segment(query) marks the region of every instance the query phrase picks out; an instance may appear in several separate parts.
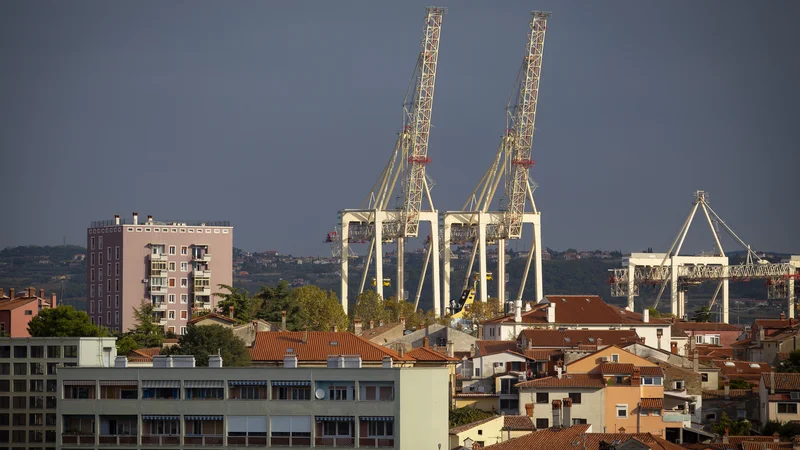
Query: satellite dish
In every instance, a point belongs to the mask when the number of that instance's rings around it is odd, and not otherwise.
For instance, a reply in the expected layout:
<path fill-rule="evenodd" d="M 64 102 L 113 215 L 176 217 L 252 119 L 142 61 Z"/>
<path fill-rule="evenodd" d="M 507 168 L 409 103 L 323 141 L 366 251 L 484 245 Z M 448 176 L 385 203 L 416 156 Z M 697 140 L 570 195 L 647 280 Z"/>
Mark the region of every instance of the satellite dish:
<path fill-rule="evenodd" d="M 315 397 L 318 399 L 323 399 L 325 396 L 325 391 L 322 389 L 317 389 L 315 392 Z"/>

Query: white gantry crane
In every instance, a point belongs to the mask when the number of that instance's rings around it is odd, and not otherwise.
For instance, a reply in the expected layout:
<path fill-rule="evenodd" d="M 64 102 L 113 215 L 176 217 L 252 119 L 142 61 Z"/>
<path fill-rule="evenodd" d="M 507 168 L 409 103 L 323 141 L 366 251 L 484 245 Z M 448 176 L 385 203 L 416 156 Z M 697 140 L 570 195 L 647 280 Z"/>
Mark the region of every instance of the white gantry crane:
<path fill-rule="evenodd" d="M 530 18 L 527 43 L 522 64 L 512 96 L 506 110 L 506 130 L 492 163 L 460 211 L 449 211 L 444 214 L 443 228 L 444 252 L 443 263 L 444 280 L 443 296 L 450 304 L 450 312 L 456 315 L 476 294 L 469 282 L 476 255 L 479 259 L 479 301 L 487 301 L 487 246 L 496 242 L 498 254 L 497 285 L 498 298 L 505 302 L 505 240 L 510 239 L 521 239 L 523 224 L 530 223 L 533 229 L 532 245 L 516 299 L 517 306 L 521 307 L 522 296 L 532 260 L 535 257 L 536 302 L 543 298 L 541 255 L 541 229 L 540 214 L 535 205 L 533 195 L 535 187 L 530 180 L 529 170 L 534 164 L 531 156 L 546 28 L 550 12 L 533 11 Z M 471 241 L 473 247 L 460 300 L 450 298 L 451 245 L 463 244 Z M 493 204 L 500 181 L 504 181 L 504 198 L 500 199 L 499 204 Z M 531 211 L 525 211 L 529 199 Z"/>
<path fill-rule="evenodd" d="M 413 77 L 403 105 L 403 123 L 390 159 L 360 209 L 347 209 L 339 212 L 340 229 L 338 239 L 341 244 L 340 255 L 351 255 L 349 244 L 354 243 L 370 243 L 361 278 L 359 293 L 363 292 L 367 277 L 367 273 L 373 258 L 375 265 L 375 285 L 377 293 L 383 297 L 383 287 L 390 284 L 390 280 L 383 275 L 383 243 L 397 242 L 397 298 L 405 299 L 404 270 L 405 239 L 418 236 L 420 222 L 428 222 L 431 226 L 430 241 L 426 256 L 430 259 L 433 252 L 433 296 L 435 311 L 439 312 L 440 303 L 439 290 L 439 276 L 438 213 L 434 208 L 430 192 L 433 184 L 425 170 L 430 161 L 428 154 L 428 144 L 442 24 L 445 8 L 428 7 L 426 11 L 424 31 L 417 63 Z M 348 304 L 348 258 L 341 257 L 341 302 L 346 313 Z M 390 205 L 390 200 L 394 198 L 398 179 L 401 185 L 397 205 Z M 421 285 L 426 275 L 423 271 L 419 282 Z M 426 199 L 428 207 L 423 207 Z"/>
<path fill-rule="evenodd" d="M 657 306 L 667 284 L 671 286 L 671 313 L 681 318 L 685 316 L 685 286 L 715 280 L 718 284 L 709 306 L 713 306 L 721 289 L 722 292 L 722 322 L 729 323 L 729 281 L 746 281 L 752 279 L 766 279 L 769 298 L 786 298 L 788 317 L 794 317 L 795 279 L 800 278 L 800 256 L 793 256 L 782 263 L 771 263 L 760 258 L 720 217 L 707 202 L 707 192 L 696 190 L 694 202 L 689 214 L 667 253 L 634 253 L 623 259 L 624 268 L 610 269 L 611 296 L 628 298 L 627 309 L 634 311 L 634 297 L 639 295 L 639 284 L 661 284 L 660 290 L 654 306 Z M 680 256 L 680 251 L 693 220 L 699 209 L 707 219 L 714 241 L 716 255 L 702 256 Z M 730 265 L 721 244 L 717 226 L 721 227 L 746 250 L 746 262 L 738 265 Z"/>

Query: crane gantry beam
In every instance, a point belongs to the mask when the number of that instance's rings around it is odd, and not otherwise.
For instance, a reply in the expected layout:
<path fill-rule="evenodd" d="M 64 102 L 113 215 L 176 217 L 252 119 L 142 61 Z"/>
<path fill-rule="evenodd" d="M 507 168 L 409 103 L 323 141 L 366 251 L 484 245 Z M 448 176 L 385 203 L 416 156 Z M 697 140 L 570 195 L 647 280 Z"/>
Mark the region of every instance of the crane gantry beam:
<path fill-rule="evenodd" d="M 397 299 L 404 299 L 404 267 L 405 239 L 419 236 L 419 222 L 428 222 L 431 226 L 429 259 L 433 258 L 433 298 L 435 310 L 439 313 L 439 277 L 438 212 L 434 207 L 430 191 L 433 186 L 426 169 L 430 161 L 428 154 L 428 144 L 442 24 L 445 8 L 437 7 L 427 7 L 423 36 L 415 70 L 403 104 L 403 123 L 389 160 L 360 209 L 347 209 L 339 212 L 340 229 L 338 241 L 341 245 L 340 255 L 350 255 L 350 243 L 369 243 L 368 250 L 360 283 L 359 293 L 364 291 L 368 270 L 374 257 L 375 269 L 376 291 L 382 298 L 384 285 L 383 266 L 383 243 L 397 242 Z M 348 305 L 348 258 L 341 257 L 341 302 L 346 313 Z M 400 181 L 402 198 L 395 209 L 391 208 L 390 201 L 395 195 L 398 181 Z M 423 272 L 417 292 L 420 292 L 425 277 Z M 424 199 L 428 204 L 428 208 L 424 208 Z"/>
<path fill-rule="evenodd" d="M 534 186 L 530 180 L 530 169 L 534 164 L 531 156 L 547 22 L 551 14 L 547 12 L 533 11 L 530 18 L 524 57 L 511 99 L 506 109 L 506 130 L 490 166 L 460 211 L 449 211 L 444 214 L 443 227 L 444 252 L 443 297 L 451 303 L 451 311 L 460 310 L 464 305 L 450 298 L 450 270 L 452 255 L 450 246 L 471 242 L 473 249 L 462 290 L 462 299 L 466 298 L 469 280 L 476 255 L 479 260 L 479 300 L 484 302 L 488 299 L 487 286 L 487 245 L 496 241 L 498 248 L 498 265 L 497 282 L 498 298 L 505 302 L 505 247 L 507 239 L 521 239 L 523 224 L 528 223 L 533 227 L 532 245 L 516 300 L 520 304 L 531 263 L 535 257 L 536 300 L 543 298 L 541 258 L 541 221 L 533 199 Z M 506 206 L 494 204 L 500 181 L 504 181 L 504 198 L 508 200 Z M 531 205 L 531 211 L 525 211 L 528 199 Z"/>

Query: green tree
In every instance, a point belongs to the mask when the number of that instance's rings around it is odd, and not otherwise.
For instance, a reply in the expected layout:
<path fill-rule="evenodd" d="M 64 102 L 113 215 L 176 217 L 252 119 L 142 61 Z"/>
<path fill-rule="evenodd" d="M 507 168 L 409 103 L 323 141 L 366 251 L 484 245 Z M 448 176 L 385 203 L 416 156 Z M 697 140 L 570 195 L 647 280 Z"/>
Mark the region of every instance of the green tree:
<path fill-rule="evenodd" d="M 730 435 L 740 436 L 749 434 L 752 427 L 752 423 L 746 420 L 741 420 L 735 421 L 729 418 L 726 413 L 723 412 L 722 416 L 716 423 L 712 424 L 711 431 L 719 435 L 723 435 L 727 429 Z"/>
<path fill-rule="evenodd" d="M 339 302 L 338 297 L 331 291 L 326 292 L 318 287 L 309 285 L 292 290 L 289 297 L 291 301 L 301 306 L 303 312 L 302 316 L 304 321 L 303 325 L 310 331 L 330 331 L 335 327 L 341 331 L 346 331 L 348 326 L 348 318 Z"/>
<path fill-rule="evenodd" d="M 139 348 L 144 348 L 161 347 L 165 336 L 163 326 L 156 322 L 154 315 L 154 305 L 147 301 L 142 301 L 139 308 L 134 308 L 134 326 L 128 334 L 137 344 Z"/>
<path fill-rule="evenodd" d="M 130 334 L 125 334 L 117 339 L 116 343 L 117 349 L 117 353 L 120 355 L 126 355 L 139 348 L 140 348 L 138 344 L 134 338 Z"/>
<path fill-rule="evenodd" d="M 752 389 L 753 385 L 744 380 L 740 379 L 731 379 L 730 382 L 730 386 L 729 384 L 730 389 Z"/>
<path fill-rule="evenodd" d="M 414 308 L 414 304 L 404 300 L 399 300 L 393 296 L 384 300 L 383 304 L 386 311 L 386 320 L 389 322 L 397 322 L 402 317 L 406 319 L 406 323 L 408 323 L 408 319 L 415 315 L 416 312 Z"/>
<path fill-rule="evenodd" d="M 469 309 L 464 313 L 464 318 L 470 321 L 474 324 L 481 323 L 487 320 L 490 320 L 504 315 L 503 307 L 498 298 L 488 298 L 486 303 L 476 301 L 469 305 Z"/>
<path fill-rule="evenodd" d="M 227 285 L 221 284 L 217 287 L 227 290 L 227 293 L 223 292 L 214 293 L 215 296 L 221 299 L 217 304 L 223 315 L 230 316 L 231 308 L 234 308 L 234 318 L 240 323 L 249 323 L 258 315 L 262 308 L 264 300 L 257 296 L 251 297 L 247 291 Z"/>
<path fill-rule="evenodd" d="M 222 357 L 224 366 L 249 366 L 251 362 L 250 354 L 243 341 L 235 336 L 231 328 L 213 325 L 194 326 L 190 324 L 186 333 L 180 337 L 177 345 L 162 350 L 162 354 L 177 355 L 194 355 L 197 366 L 208 366 L 209 355 L 215 355 L 219 353 Z"/>
<path fill-rule="evenodd" d="M 709 306 L 703 306 L 696 310 L 692 318 L 693 321 L 698 322 L 711 322 L 712 314 Z"/>
<path fill-rule="evenodd" d="M 293 300 L 290 296 L 291 291 L 286 280 L 281 280 L 276 287 L 262 286 L 259 291 L 255 296 L 263 301 L 262 307 L 257 317 L 275 324 L 280 324 L 282 319 L 282 311 L 287 311 L 287 329 L 293 331 L 298 331 L 302 329 L 303 325 L 307 320 L 305 313 L 300 304 Z"/>
<path fill-rule="evenodd" d="M 369 328 L 369 322 L 379 323 L 381 321 L 386 321 L 388 317 L 387 311 L 385 308 L 383 299 L 375 291 L 367 290 L 357 296 L 357 302 L 355 308 L 352 309 L 353 318 L 359 319 L 363 321 L 365 330 Z"/>
<path fill-rule="evenodd" d="M 788 359 L 780 362 L 777 367 L 777 372 L 791 373 L 795 373 L 800 372 L 800 350 L 795 350 L 790 353 Z"/>
<path fill-rule="evenodd" d="M 55 308 L 50 308 L 41 310 L 38 315 L 31 320 L 28 325 L 28 332 L 33 337 L 106 337 L 110 335 L 107 329 L 94 325 L 86 312 L 82 311 L 78 311 L 72 306 L 61 305 Z"/>
<path fill-rule="evenodd" d="M 652 318 L 659 318 L 663 315 L 662 314 L 657 308 L 653 307 L 648 307 L 650 308 L 647 308 L 649 312 L 649 317 Z"/>
<path fill-rule="evenodd" d="M 471 423 L 480 420 L 486 419 L 495 415 L 493 412 L 489 412 L 471 407 L 463 407 L 449 410 L 449 427 L 451 428 Z"/>

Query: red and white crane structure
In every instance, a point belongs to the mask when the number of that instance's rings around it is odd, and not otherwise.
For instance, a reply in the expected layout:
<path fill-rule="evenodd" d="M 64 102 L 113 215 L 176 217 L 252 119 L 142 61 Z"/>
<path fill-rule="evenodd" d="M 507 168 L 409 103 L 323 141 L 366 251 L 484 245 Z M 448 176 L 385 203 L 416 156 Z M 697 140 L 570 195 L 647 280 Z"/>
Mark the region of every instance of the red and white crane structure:
<path fill-rule="evenodd" d="M 397 298 L 405 298 L 404 276 L 405 239 L 418 237 L 420 222 L 430 222 L 431 230 L 426 258 L 433 258 L 433 294 L 435 310 L 439 313 L 439 273 L 438 212 L 434 207 L 430 193 L 433 183 L 425 171 L 429 163 L 428 146 L 442 23 L 446 8 L 427 7 L 421 47 L 412 81 L 403 104 L 403 123 L 390 159 L 360 209 L 346 209 L 339 212 L 340 229 L 336 238 L 341 244 L 340 255 L 351 255 L 349 244 L 354 243 L 370 243 L 362 274 L 359 292 L 363 292 L 369 268 L 374 257 L 376 292 L 383 297 L 384 278 L 383 271 L 383 243 L 397 242 Z M 346 313 L 348 302 L 348 257 L 341 257 L 341 301 Z M 400 185 L 397 205 L 390 205 L 390 199 L 395 198 L 398 179 Z M 424 271 L 419 280 L 418 298 L 425 275 Z"/>
<path fill-rule="evenodd" d="M 722 290 L 722 313 L 720 319 L 727 324 L 729 320 L 729 281 L 748 281 L 752 279 L 765 279 L 768 290 L 768 298 L 787 298 L 787 317 L 794 317 L 795 301 L 795 280 L 800 278 L 800 256 L 793 256 L 781 263 L 771 263 L 759 257 L 720 217 L 708 203 L 708 194 L 703 191 L 696 191 L 693 205 L 679 232 L 667 253 L 633 253 L 622 260 L 624 268 L 610 269 L 611 296 L 628 298 L 626 309 L 634 311 L 634 297 L 639 295 L 639 284 L 660 284 L 661 288 L 655 302 L 655 308 L 658 304 L 667 284 L 671 286 L 671 313 L 681 318 L 685 316 L 685 286 L 713 280 L 718 284 L 708 306 L 713 306 L 718 295 Z M 695 215 L 699 210 L 706 218 L 714 239 L 715 255 L 679 255 Z M 724 252 L 716 226 L 720 226 L 738 243 L 746 250 L 745 264 L 731 265 Z"/>
<path fill-rule="evenodd" d="M 460 211 L 449 211 L 444 214 L 443 238 L 444 242 L 444 283 L 443 293 L 445 300 L 450 301 L 453 312 L 461 309 L 469 291 L 469 280 L 476 255 L 479 259 L 479 300 L 485 302 L 487 298 L 487 246 L 496 241 L 498 249 L 497 292 L 501 301 L 505 301 L 505 240 L 522 238 L 523 224 L 530 223 L 533 229 L 532 245 L 516 300 L 521 308 L 521 301 L 531 262 L 535 257 L 536 302 L 543 298 L 541 255 L 541 227 L 540 214 L 535 205 L 533 194 L 535 187 L 530 180 L 530 168 L 535 164 L 531 157 L 546 29 L 551 12 L 533 11 L 529 24 L 528 37 L 522 64 L 512 96 L 506 110 L 506 131 L 502 138 L 493 162 Z M 450 297 L 451 245 L 459 245 L 467 242 L 473 243 L 473 249 L 466 276 L 460 303 Z M 496 191 L 501 181 L 504 181 L 504 198 L 500 199 L 499 204 L 494 203 Z M 525 210 L 530 199 L 530 211 Z"/>

